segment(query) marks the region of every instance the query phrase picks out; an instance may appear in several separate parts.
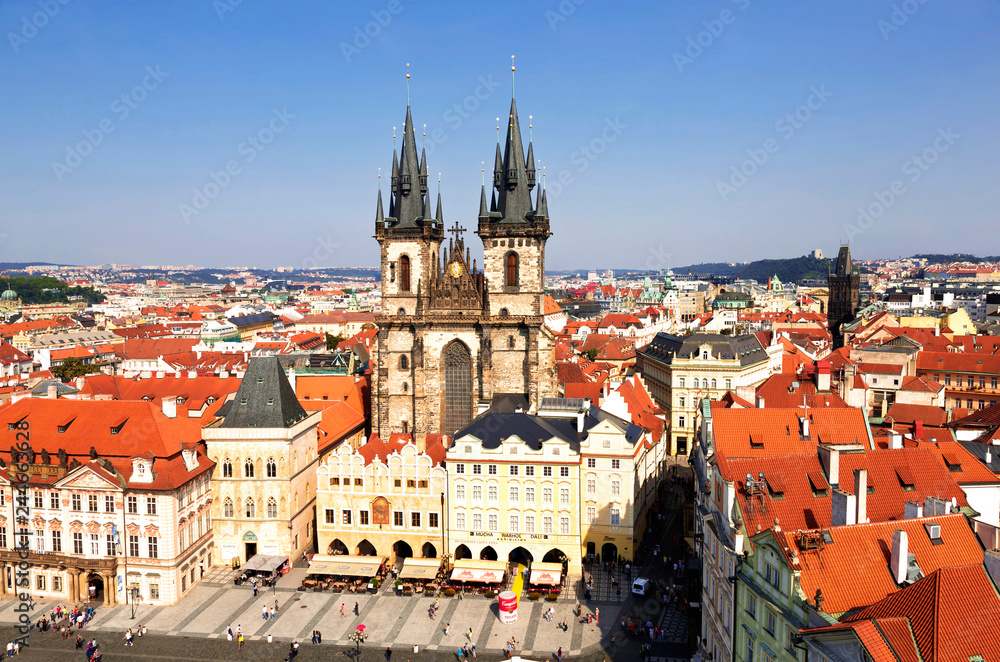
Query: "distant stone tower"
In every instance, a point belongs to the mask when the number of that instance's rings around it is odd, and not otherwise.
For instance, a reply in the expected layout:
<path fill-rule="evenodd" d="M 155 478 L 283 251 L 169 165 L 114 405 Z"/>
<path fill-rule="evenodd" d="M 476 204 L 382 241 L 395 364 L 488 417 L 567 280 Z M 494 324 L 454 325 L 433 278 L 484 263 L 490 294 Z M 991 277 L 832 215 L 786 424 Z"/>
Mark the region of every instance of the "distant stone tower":
<path fill-rule="evenodd" d="M 845 345 L 841 326 L 854 320 L 860 305 L 860 274 L 853 266 L 851 259 L 849 246 L 841 246 L 833 272 L 828 275 L 829 297 L 827 317 L 829 328 L 833 337 L 833 344 L 835 349 Z"/>

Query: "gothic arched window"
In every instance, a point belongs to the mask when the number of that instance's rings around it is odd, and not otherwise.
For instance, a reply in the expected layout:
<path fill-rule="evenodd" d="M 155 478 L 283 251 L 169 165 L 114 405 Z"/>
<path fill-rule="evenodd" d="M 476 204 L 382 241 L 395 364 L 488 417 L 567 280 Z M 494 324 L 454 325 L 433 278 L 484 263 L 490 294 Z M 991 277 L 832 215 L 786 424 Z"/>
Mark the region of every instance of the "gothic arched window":
<path fill-rule="evenodd" d="M 223 478 L 231 478 L 233 475 L 233 467 L 231 462 L 227 456 L 223 461 L 222 468 Z"/>
<path fill-rule="evenodd" d="M 517 254 L 513 252 L 511 252 L 506 255 L 505 262 L 505 285 L 509 287 L 517 287 L 519 283 L 518 279 L 519 275 L 519 262 Z"/>
<path fill-rule="evenodd" d="M 266 476 L 269 478 L 273 478 L 277 477 L 277 465 L 273 458 L 268 458 L 266 466 Z"/>
<path fill-rule="evenodd" d="M 252 460 L 249 458 L 247 458 L 244 464 L 244 478 L 254 478 L 254 466 Z"/>
<path fill-rule="evenodd" d="M 248 518 L 255 518 L 255 504 L 252 497 L 248 497 L 245 502 L 245 516 Z"/>
<path fill-rule="evenodd" d="M 410 258 L 406 255 L 400 256 L 399 263 L 400 267 L 399 272 L 400 276 L 399 281 L 399 290 L 402 292 L 408 292 L 411 290 L 410 283 Z"/>
<path fill-rule="evenodd" d="M 467 424 L 471 419 L 473 387 L 472 376 L 472 361 L 470 352 L 467 346 L 461 342 L 456 340 L 448 344 L 443 352 L 443 357 L 445 384 L 444 433 L 450 436 Z"/>
<path fill-rule="evenodd" d="M 406 355 L 401 355 L 399 359 L 399 370 L 408 370 L 409 366 L 408 365 L 408 359 Z"/>
<path fill-rule="evenodd" d="M 278 508 L 277 503 L 274 497 L 270 497 L 267 502 L 267 518 L 277 518 L 278 512 Z"/>
<path fill-rule="evenodd" d="M 223 507 L 223 516 L 227 518 L 232 518 L 234 515 L 234 506 L 233 502 L 231 498 L 227 497 L 224 502 Z"/>

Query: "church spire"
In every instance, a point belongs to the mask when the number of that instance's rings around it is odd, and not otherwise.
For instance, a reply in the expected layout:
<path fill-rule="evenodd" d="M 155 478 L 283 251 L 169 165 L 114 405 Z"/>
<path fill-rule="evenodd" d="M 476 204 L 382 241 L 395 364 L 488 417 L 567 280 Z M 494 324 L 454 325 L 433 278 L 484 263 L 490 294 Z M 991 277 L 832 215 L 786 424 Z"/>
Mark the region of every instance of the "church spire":
<path fill-rule="evenodd" d="M 384 220 L 383 206 L 381 190 L 380 187 L 378 191 L 377 204 L 376 219 L 376 224 L 381 224 Z"/>
<path fill-rule="evenodd" d="M 426 190 L 425 181 L 422 177 L 422 171 L 426 171 L 426 163 L 418 160 L 414 127 L 410 108 L 408 105 L 403 130 L 401 155 L 397 166 L 394 152 L 393 177 L 393 195 L 392 216 L 398 220 L 394 227 L 416 227 L 416 220 L 424 215 L 424 194 Z"/>
<path fill-rule="evenodd" d="M 488 220 L 489 216 L 489 211 L 487 207 L 487 204 L 485 192 L 485 185 L 482 185 L 481 196 L 479 215 L 479 219 L 483 221 Z"/>
<path fill-rule="evenodd" d="M 443 216 L 441 194 L 441 176 L 439 172 L 438 185 L 437 200 L 435 219 L 437 223 L 443 225 Z"/>
<path fill-rule="evenodd" d="M 512 99 L 510 110 L 507 134 L 500 169 L 500 180 L 497 184 L 498 197 L 498 209 L 502 215 L 503 222 L 526 222 L 532 218 L 532 207 L 530 193 L 533 183 L 529 181 L 516 106 L 516 101 Z M 528 151 L 533 160 L 533 150 Z M 498 149 L 498 160 L 500 155 Z"/>

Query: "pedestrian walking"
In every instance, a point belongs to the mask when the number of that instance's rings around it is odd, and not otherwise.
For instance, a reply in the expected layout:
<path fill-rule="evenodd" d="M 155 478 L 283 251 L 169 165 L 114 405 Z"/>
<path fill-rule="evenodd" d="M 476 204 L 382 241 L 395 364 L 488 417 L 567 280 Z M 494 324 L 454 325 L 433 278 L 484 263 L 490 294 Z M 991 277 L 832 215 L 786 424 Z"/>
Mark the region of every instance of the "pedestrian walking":
<path fill-rule="evenodd" d="M 227 630 L 227 641 L 232 642 L 234 637 L 232 627 L 228 625 Z"/>
<path fill-rule="evenodd" d="M 563 655 L 561 646 L 559 647 L 556 654 L 558 660 L 561 662 L 562 656 Z"/>
<path fill-rule="evenodd" d="M 356 602 L 355 601 L 354 608 L 354 613 L 356 616 L 359 615 L 359 604 Z"/>
<path fill-rule="evenodd" d="M 450 625 L 450 623 L 447 623 L 444 628 L 444 635 L 447 636 L 449 635 Z"/>
<path fill-rule="evenodd" d="M 133 634 L 131 628 L 128 628 L 123 638 L 125 642 L 125 646 L 133 646 Z"/>
<path fill-rule="evenodd" d="M 259 589 L 256 583 L 254 583 L 252 587 L 253 591 L 253 597 L 257 598 Z"/>
<path fill-rule="evenodd" d="M 340 607 L 340 616 L 343 617 L 345 616 L 345 605 L 343 602 Z"/>
<path fill-rule="evenodd" d="M 471 653 L 473 658 L 476 658 L 477 656 L 476 649 L 476 645 L 474 644 L 472 644 L 471 649 Z"/>
<path fill-rule="evenodd" d="M 270 610 L 270 619 L 273 621 L 275 617 L 275 609 L 273 606 Z"/>
<path fill-rule="evenodd" d="M 468 629 L 467 636 L 470 642 L 472 641 L 473 633 L 473 628 L 471 627 Z"/>
<path fill-rule="evenodd" d="M 392 653 L 391 648 L 387 647 L 385 653 L 385 658 L 387 662 L 391 662 Z"/>
<path fill-rule="evenodd" d="M 599 608 L 595 608 L 595 620 L 598 624 L 599 622 L 599 616 L 600 612 Z"/>
<path fill-rule="evenodd" d="M 237 639 L 238 637 L 238 651 L 243 651 L 244 649 L 244 635 L 241 633 L 239 633 Z"/>
<path fill-rule="evenodd" d="M 267 605 L 263 605 L 262 608 L 262 617 L 264 621 L 268 620 L 268 612 Z"/>
<path fill-rule="evenodd" d="M 279 603 L 277 599 L 276 598 L 274 606 L 274 610 L 276 613 L 279 609 Z"/>

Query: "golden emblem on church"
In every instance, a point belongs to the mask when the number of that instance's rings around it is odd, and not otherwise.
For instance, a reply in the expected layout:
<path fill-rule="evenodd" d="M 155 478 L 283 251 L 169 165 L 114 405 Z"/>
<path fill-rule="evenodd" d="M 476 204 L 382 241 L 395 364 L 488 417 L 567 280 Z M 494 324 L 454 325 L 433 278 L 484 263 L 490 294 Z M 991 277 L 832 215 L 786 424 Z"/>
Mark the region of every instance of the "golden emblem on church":
<path fill-rule="evenodd" d="M 457 261 L 453 261 L 449 266 L 449 272 L 453 278 L 458 278 L 462 275 L 463 271 L 463 265 Z"/>

